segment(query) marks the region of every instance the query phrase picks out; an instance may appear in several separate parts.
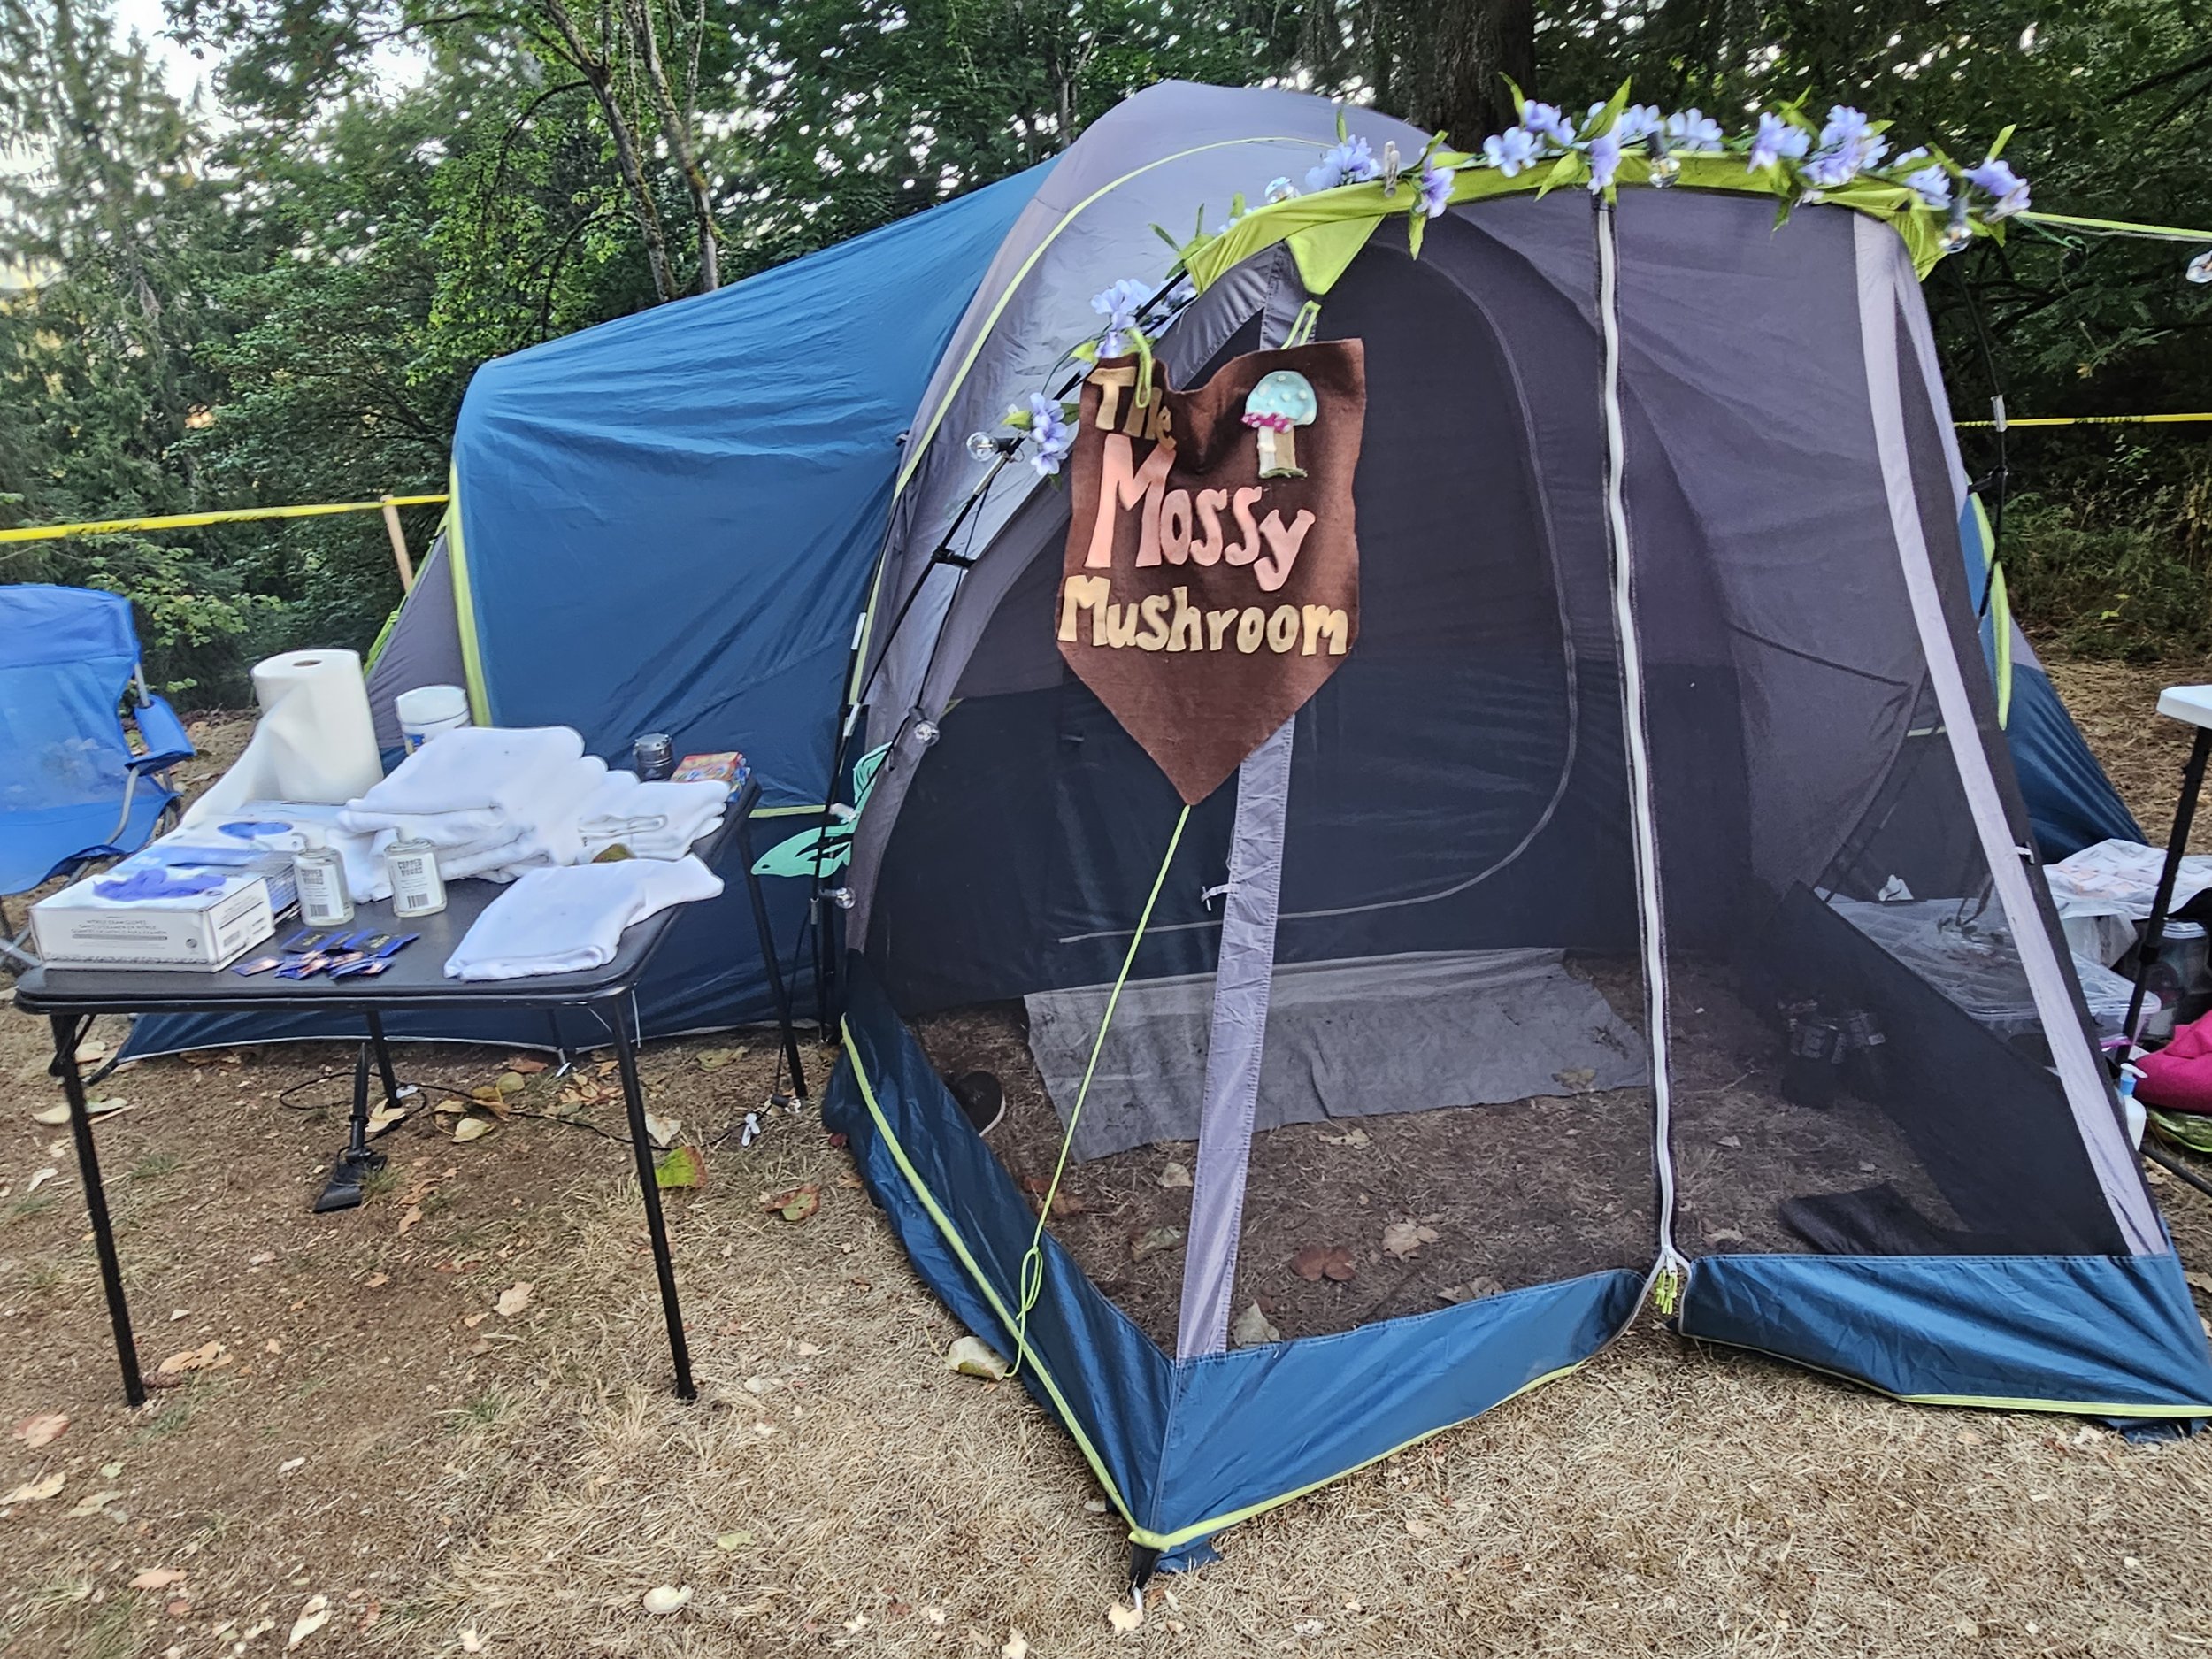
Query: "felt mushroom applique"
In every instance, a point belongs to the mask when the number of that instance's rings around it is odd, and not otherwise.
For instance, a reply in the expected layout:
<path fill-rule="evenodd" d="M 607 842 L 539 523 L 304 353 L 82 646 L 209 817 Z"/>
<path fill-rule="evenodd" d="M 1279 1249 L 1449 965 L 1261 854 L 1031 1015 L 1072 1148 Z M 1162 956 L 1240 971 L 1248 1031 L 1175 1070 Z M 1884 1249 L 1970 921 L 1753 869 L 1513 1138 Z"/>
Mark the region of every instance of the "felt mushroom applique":
<path fill-rule="evenodd" d="M 1313 424 L 1318 409 L 1314 389 L 1305 376 L 1293 370 L 1276 370 L 1261 379 L 1248 396 L 1242 423 L 1256 429 L 1261 479 L 1307 476 L 1296 463 L 1294 429 Z"/>

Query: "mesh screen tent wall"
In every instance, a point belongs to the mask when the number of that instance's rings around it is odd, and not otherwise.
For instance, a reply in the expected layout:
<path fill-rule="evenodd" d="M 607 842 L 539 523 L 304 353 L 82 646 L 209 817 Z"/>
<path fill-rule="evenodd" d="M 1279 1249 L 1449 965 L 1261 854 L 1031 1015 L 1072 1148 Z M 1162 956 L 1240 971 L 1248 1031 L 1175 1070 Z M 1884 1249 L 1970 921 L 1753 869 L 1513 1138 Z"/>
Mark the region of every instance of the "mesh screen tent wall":
<path fill-rule="evenodd" d="M 927 562 L 963 481 L 941 460 L 933 510 L 910 511 L 876 603 L 885 616 L 928 583 L 896 641 L 874 641 L 866 741 L 886 751 L 857 834 L 846 1056 L 826 1107 L 926 1277 L 1075 1434 L 1148 1565 L 1189 1560 L 1223 1527 L 1573 1368 L 1626 1324 L 1663 1272 L 1684 1333 L 1801 1361 L 1902 1397 L 2180 1421 L 2212 1413 L 2207 1343 L 2124 1130 L 2041 880 L 1983 663 L 1958 526 L 1964 498 L 1920 294 L 1894 232 L 1849 212 L 1687 192 L 1627 192 L 1615 211 L 1569 191 L 1457 208 L 1432 226 L 1419 257 L 1386 225 L 1322 300 L 1317 335 L 1364 342 L 1370 402 L 1357 487 L 1363 617 L 1356 649 L 1289 727 L 1279 826 L 1228 782 L 1182 828 L 1168 781 L 1061 663 L 1052 639 L 1066 498 L 1044 487 L 995 503 L 966 568 Z M 1282 334 L 1308 295 L 1279 248 L 1207 290 L 1162 346 L 1180 386 Z M 1254 882 L 1280 887 L 1256 1018 L 1223 1024 L 1215 1000 L 1254 972 L 1236 907 Z M 1006 1117 L 979 1137 L 945 1080 L 979 1069 L 1005 1087 Z M 1087 293 L 1124 273 L 1047 253 L 1022 279 Z M 1219 1104 L 1238 1070 L 1258 1079 L 1248 1121 Z"/>

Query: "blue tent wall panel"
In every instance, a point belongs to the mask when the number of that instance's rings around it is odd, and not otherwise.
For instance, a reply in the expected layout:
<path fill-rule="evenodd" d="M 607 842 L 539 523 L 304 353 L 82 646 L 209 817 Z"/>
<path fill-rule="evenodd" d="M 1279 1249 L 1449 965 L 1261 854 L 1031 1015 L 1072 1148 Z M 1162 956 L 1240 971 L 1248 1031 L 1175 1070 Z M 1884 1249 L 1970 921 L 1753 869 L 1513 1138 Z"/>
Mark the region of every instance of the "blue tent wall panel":
<path fill-rule="evenodd" d="M 1679 1312 L 1683 1333 L 1795 1360 L 1902 1397 L 1988 1403 L 2039 1402 L 2114 1417 L 2212 1414 L 2212 1356 L 2175 1256 L 1853 1257 L 1723 1254 L 1695 1263 Z"/>
<path fill-rule="evenodd" d="M 760 772 L 770 806 L 822 801 L 852 634 L 885 526 L 903 429 L 1009 227 L 1037 189 L 1035 169 L 713 294 L 642 311 L 484 365 L 470 387 L 455 439 L 472 606 L 493 714 L 503 723 L 574 725 L 592 750 L 621 763 L 635 733 L 666 729 L 682 751 L 742 748 Z M 774 1015 L 733 857 L 722 899 L 687 913 L 664 943 L 638 1002 L 648 1035 L 762 1022 Z M 172 1018 L 139 1021 L 127 1051 L 134 1055 L 250 1041 L 360 1035 L 342 1017 Z M 459 1019 L 393 1016 L 394 1035 L 545 1044 L 546 1020 L 489 1014 Z M 804 917 L 799 881 L 768 883 L 777 936 L 789 947 Z M 762 850 L 806 821 L 769 818 L 755 832 Z M 569 1041 L 602 1041 L 588 1026 L 571 1024 Z"/>
<path fill-rule="evenodd" d="M 1584 1360 L 1627 1321 L 1640 1296 L 1640 1276 L 1625 1271 L 1594 1275 L 1325 1336 L 1174 1363 L 1099 1291 L 1048 1233 L 1042 1291 L 1027 1320 L 1027 1343 L 1052 1384 L 1025 1370 L 1030 1393 L 1087 1440 L 1146 1541 L 1169 1540 L 1330 1479 L 1432 1432 L 1477 1415 L 1530 1385 Z M 825 1122 L 848 1137 L 864 1179 L 923 1278 L 969 1328 L 1009 1356 L 1017 1347 L 1003 1309 L 1013 1310 L 1035 1217 L 1002 1165 L 972 1130 L 862 962 L 854 962 L 846 1032 L 860 1067 L 841 1064 L 825 1103 Z M 960 1241 L 953 1243 L 920 1193 L 926 1191 Z"/>
<path fill-rule="evenodd" d="M 1040 183 L 1030 173 L 716 293 L 662 306 L 484 365 L 469 388 L 455 439 L 468 585 L 491 712 L 501 725 L 572 724 L 594 752 L 616 757 L 639 731 L 668 730 L 680 749 L 745 749 L 772 805 L 822 801 L 850 641 L 886 521 L 902 431 L 1006 230 Z"/>
<path fill-rule="evenodd" d="M 845 1032 L 865 1077 L 865 1092 L 850 1056 L 840 1065 L 824 1104 L 825 1123 L 847 1135 L 872 1194 L 883 1207 L 925 1279 L 976 1333 L 1010 1359 L 1016 1352 L 1012 1325 L 997 1309 L 1018 1309 L 1022 1263 L 1034 1232 L 1035 1217 L 998 1160 L 974 1132 L 862 961 L 851 963 Z M 1024 1380 L 1042 1405 L 1071 1417 L 1133 1515 L 1148 1513 L 1171 1394 L 1171 1363 L 1090 1280 L 1048 1233 L 1043 1241 L 1043 1287 L 1027 1322 L 1025 1340 L 1046 1376 L 1025 1366 Z M 898 1164 L 900 1154 L 958 1236 L 956 1249 Z M 960 1256 L 963 1248 L 992 1291 L 986 1296 Z M 896 1144 L 895 1149 L 868 1109 L 871 1098 Z M 1045 1377 L 1061 1394 L 1056 1404 Z"/>
<path fill-rule="evenodd" d="M 2005 734 L 2041 858 L 2050 864 L 2108 838 L 2142 841 L 2145 836 L 2075 726 L 2050 680 L 2015 634 L 2012 666 L 2013 686 Z M 1962 511 L 1960 527 L 1972 600 L 1980 608 L 1988 571 L 1988 546 L 1980 515 L 1970 497 Z M 1980 630 L 1985 658 L 1995 672 L 1997 617 L 1985 615 Z"/>

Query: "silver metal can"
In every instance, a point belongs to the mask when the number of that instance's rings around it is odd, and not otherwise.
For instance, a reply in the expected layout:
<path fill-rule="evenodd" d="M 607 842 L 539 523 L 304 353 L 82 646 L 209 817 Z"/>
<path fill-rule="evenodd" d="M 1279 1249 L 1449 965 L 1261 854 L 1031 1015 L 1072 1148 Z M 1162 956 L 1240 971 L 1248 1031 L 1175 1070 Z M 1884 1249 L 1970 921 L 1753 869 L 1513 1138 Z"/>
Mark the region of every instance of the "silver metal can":
<path fill-rule="evenodd" d="M 341 854 L 330 848 L 305 849 L 295 854 L 293 862 L 300 918 L 307 925 L 319 927 L 336 926 L 350 921 L 355 914 Z"/>
<path fill-rule="evenodd" d="M 634 738 L 633 749 L 633 769 L 641 780 L 665 780 L 674 771 L 675 759 L 672 735 L 664 733 L 645 733 Z"/>
<path fill-rule="evenodd" d="M 426 840 L 407 840 L 392 841 L 384 855 L 392 890 L 392 909 L 396 918 L 411 918 L 439 914 L 448 906 L 445 886 L 437 866 L 436 849 Z"/>

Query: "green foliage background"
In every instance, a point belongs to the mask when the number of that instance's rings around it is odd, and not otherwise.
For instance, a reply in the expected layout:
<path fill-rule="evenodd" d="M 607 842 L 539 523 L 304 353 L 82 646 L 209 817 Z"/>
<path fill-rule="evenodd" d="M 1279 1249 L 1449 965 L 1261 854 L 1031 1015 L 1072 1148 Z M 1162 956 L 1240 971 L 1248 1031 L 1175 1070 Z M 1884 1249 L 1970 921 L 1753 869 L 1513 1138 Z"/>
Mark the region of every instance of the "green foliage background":
<path fill-rule="evenodd" d="M 1170 75 L 1231 83 L 1283 78 L 1447 126 L 1484 120 L 1500 64 L 1535 62 L 1534 90 L 1574 107 L 1632 75 L 1640 98 L 1722 115 L 1784 98 L 1852 102 L 1962 156 L 2016 121 L 2008 153 L 2050 211 L 2212 226 L 2212 19 L 2196 0 L 2079 0 L 2068 6 L 1980 0 L 606 0 L 593 12 L 544 0 L 453 8 L 418 0 L 170 0 L 172 32 L 209 52 L 217 100 L 183 107 L 95 0 L 0 0 L 0 526 L 442 489 L 449 435 L 468 377 L 482 360 L 806 253 L 1048 157 L 1117 99 Z M 2212 409 L 2212 290 L 2183 284 L 2174 246 L 2021 234 L 1939 272 L 1930 286 L 1959 413 L 1972 416 L 1999 379 L 2015 414 Z M 2025 615 L 2078 649 L 2130 656 L 2212 648 L 2212 427 L 2014 435 L 2007 547 Z M 365 645 L 398 595 L 381 522 L 373 515 L 0 548 L 0 579 L 85 581 L 134 597 L 157 676 L 196 703 L 235 701 L 257 656 L 306 642 Z M 375 52 L 397 43 L 427 63 L 416 85 L 396 92 L 371 75 Z M 409 515 L 418 549 L 434 529 L 434 509 Z M 1969 464 L 1993 467 L 1991 441 L 1973 437 Z"/>

